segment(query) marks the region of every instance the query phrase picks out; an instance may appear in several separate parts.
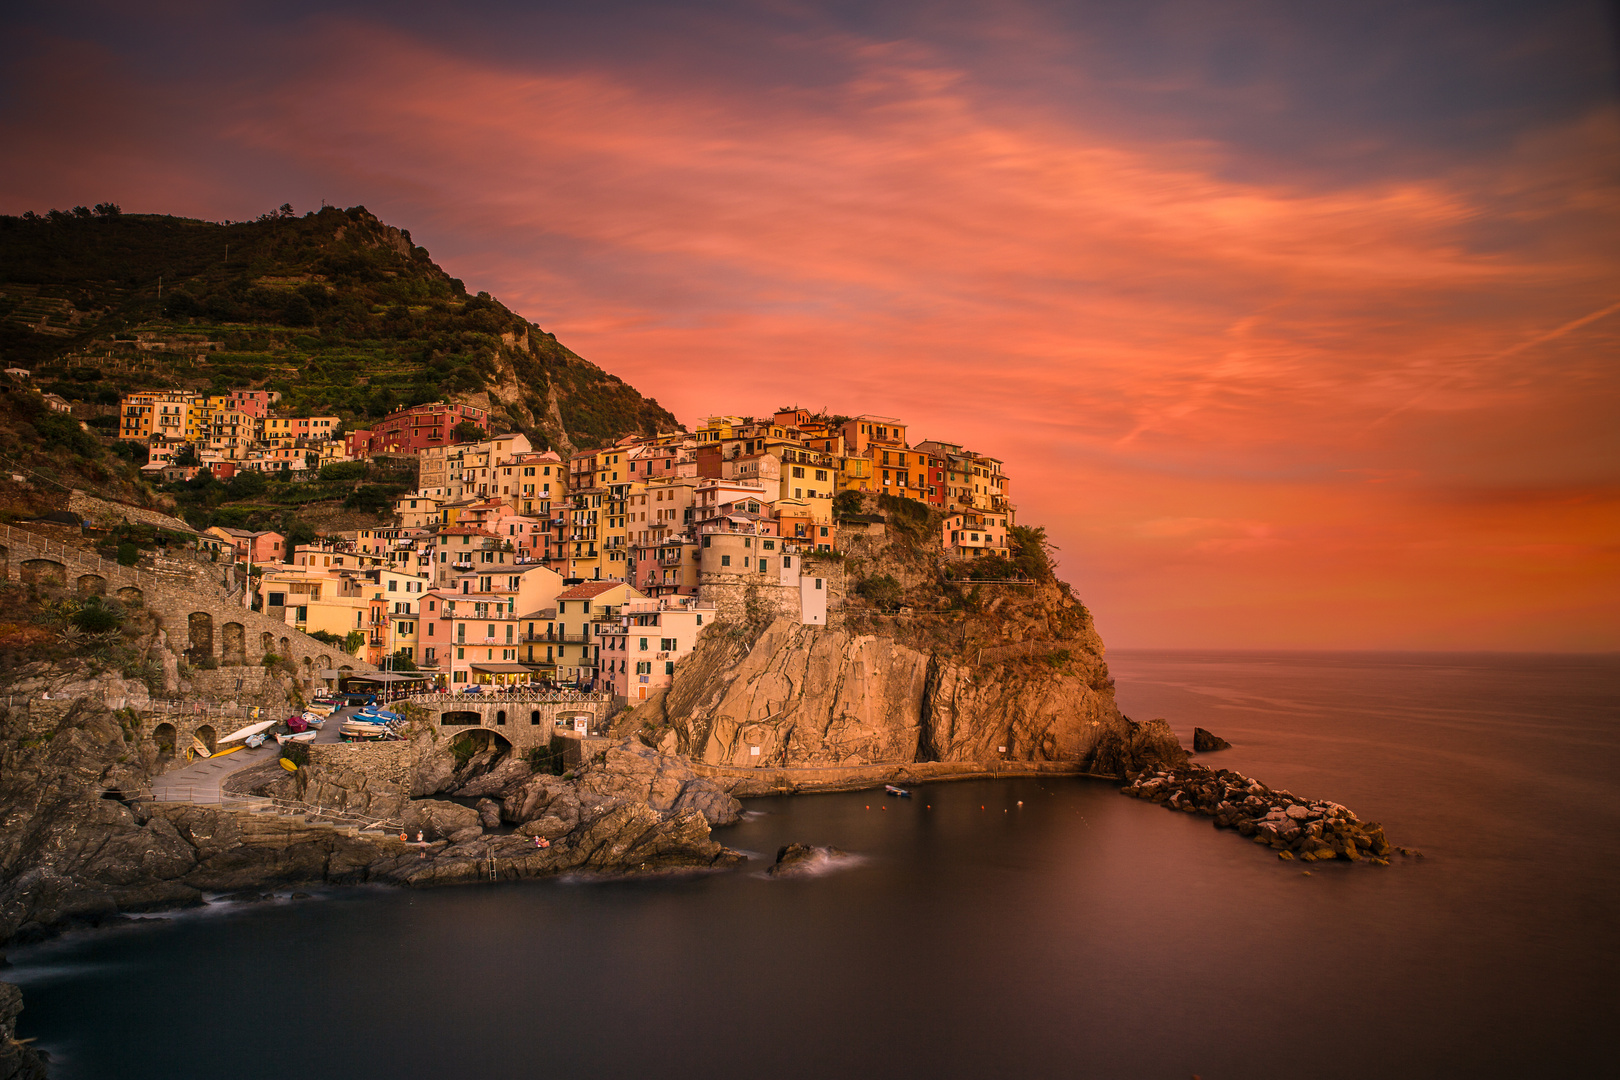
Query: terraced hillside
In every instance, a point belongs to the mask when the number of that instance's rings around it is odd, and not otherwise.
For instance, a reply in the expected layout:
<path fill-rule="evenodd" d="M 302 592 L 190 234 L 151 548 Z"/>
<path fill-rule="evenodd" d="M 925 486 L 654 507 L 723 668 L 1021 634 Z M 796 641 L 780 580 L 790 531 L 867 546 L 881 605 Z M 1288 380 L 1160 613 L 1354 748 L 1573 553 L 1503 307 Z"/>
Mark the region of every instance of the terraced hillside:
<path fill-rule="evenodd" d="M 526 431 L 537 444 L 563 450 L 600 445 L 628 433 L 674 429 L 674 417 L 624 382 L 587 362 L 485 293 L 470 294 L 403 231 L 387 225 L 363 208 L 327 208 L 298 217 L 288 207 L 255 221 L 223 224 L 167 216 L 123 214 L 109 206 L 41 216 L 0 217 L 0 356 L 7 365 L 33 368 L 35 384 L 75 402 L 75 414 L 109 431 L 120 393 L 145 388 L 264 388 L 280 390 L 289 409 L 340 415 L 348 427 L 362 426 L 401 406 L 449 398 L 489 406 L 496 427 Z"/>

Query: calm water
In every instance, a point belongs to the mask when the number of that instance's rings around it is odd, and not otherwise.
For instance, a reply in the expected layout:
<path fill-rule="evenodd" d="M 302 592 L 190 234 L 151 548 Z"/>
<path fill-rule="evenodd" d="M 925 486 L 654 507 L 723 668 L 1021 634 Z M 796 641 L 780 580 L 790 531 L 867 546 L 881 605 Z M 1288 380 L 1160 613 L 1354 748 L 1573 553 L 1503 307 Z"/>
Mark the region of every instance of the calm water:
<path fill-rule="evenodd" d="M 972 783 L 920 787 L 911 803 L 861 793 L 753 801 L 755 815 L 720 838 L 764 857 L 789 840 L 838 845 L 857 857 L 815 878 L 777 881 L 751 871 L 659 882 L 542 882 L 421 892 L 358 890 L 247 908 L 222 905 L 165 921 L 76 936 L 11 954 L 29 999 L 22 1030 L 54 1053 L 56 1078 L 667 1077 L 1504 1077 L 1606 1074 L 1612 1063 L 1620 849 L 1620 665 L 1615 658 L 1121 653 L 1110 657 L 1124 711 L 1139 719 L 1166 716 L 1188 743 L 1194 723 L 1226 736 L 1236 748 L 1208 758 L 1300 793 L 1340 800 L 1429 857 L 1388 868 L 1290 865 L 1206 821 L 1126 799 L 1099 781 Z"/>

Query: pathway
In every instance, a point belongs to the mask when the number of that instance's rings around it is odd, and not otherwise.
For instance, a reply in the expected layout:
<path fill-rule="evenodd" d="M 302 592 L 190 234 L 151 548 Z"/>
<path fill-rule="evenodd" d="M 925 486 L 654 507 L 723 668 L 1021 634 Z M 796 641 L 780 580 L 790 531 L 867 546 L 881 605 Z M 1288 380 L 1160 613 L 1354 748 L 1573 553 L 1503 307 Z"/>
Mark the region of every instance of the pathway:
<path fill-rule="evenodd" d="M 171 770 L 154 778 L 151 784 L 154 800 L 164 802 L 217 803 L 221 801 L 222 784 L 225 778 L 246 768 L 272 760 L 280 756 L 280 745 L 272 738 L 258 748 L 241 750 L 222 757 L 199 759 Z M 318 743 L 335 743 L 340 741 L 343 719 L 359 710 L 351 706 L 334 713 L 320 729 L 314 741 Z"/>
<path fill-rule="evenodd" d="M 280 747 L 273 739 L 258 748 L 241 750 L 224 756 L 197 760 L 154 778 L 151 785 L 154 799 L 161 802 L 183 802 L 216 803 L 221 802 L 221 784 L 226 777 L 243 769 L 275 759 L 280 753 Z"/>

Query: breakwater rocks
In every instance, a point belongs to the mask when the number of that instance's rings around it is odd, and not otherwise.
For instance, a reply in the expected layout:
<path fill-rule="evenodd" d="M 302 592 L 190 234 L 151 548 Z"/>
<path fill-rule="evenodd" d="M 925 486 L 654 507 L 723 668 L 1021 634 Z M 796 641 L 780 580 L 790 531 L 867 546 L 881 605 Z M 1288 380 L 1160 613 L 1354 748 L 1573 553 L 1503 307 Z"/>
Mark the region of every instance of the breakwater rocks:
<path fill-rule="evenodd" d="M 1134 775 L 1121 793 L 1157 803 L 1168 808 L 1213 818 L 1216 828 L 1230 828 L 1276 851 L 1281 859 L 1311 862 L 1340 859 L 1386 865 L 1391 854 L 1422 856 L 1411 849 L 1391 847 L 1380 824 L 1362 821 L 1347 808 L 1332 802 L 1306 800 L 1227 769 L 1213 770 L 1196 764 Z"/>

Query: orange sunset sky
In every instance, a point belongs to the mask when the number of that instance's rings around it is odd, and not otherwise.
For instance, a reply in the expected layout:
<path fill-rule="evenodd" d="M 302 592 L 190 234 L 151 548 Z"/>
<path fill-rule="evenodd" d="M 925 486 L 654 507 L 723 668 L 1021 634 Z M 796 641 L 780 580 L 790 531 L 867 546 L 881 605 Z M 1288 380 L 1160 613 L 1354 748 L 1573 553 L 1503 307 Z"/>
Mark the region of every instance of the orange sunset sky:
<path fill-rule="evenodd" d="M 1005 460 L 1022 523 L 1044 524 L 1110 646 L 1607 650 L 1620 648 L 1620 84 L 1608 7 L 1591 3 L 805 3 L 410 5 L 174 3 L 71 3 L 10 8 L 0 46 L 0 213 L 115 201 L 128 211 L 243 220 L 277 206 L 364 205 L 429 249 L 439 262 L 692 423 L 708 413 L 757 413 L 792 404 L 903 417 L 913 437 L 956 440 Z"/>

